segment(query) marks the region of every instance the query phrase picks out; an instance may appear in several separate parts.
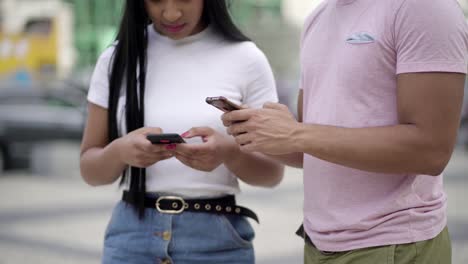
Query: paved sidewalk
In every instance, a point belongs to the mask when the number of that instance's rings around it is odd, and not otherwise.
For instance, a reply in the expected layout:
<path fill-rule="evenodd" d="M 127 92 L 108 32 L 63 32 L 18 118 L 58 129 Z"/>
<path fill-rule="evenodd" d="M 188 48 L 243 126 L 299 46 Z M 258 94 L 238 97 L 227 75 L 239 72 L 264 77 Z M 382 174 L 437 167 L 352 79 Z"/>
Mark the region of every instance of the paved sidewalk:
<path fill-rule="evenodd" d="M 77 160 L 77 150 L 73 148 L 59 155 L 66 158 L 68 175 L 60 177 L 49 175 L 45 176 L 17 173 L 0 176 L 0 264 L 44 263 L 48 264 L 71 263 L 69 264 L 99 263 L 103 234 L 113 206 L 121 196 L 116 185 L 96 188 L 92 188 L 84 184 L 79 177 L 77 166 L 68 160 Z M 258 213 L 262 224 L 252 223 L 257 233 L 255 244 L 258 264 L 302 263 L 302 241 L 293 234 L 302 220 L 302 170 L 288 168 L 284 182 L 277 188 L 272 190 L 242 186 L 245 192 L 238 198 L 240 204 L 247 205 Z M 468 209 L 466 205 L 468 184 L 468 154 L 458 150 L 446 171 L 446 189 L 449 196 L 449 225 L 454 243 L 454 264 L 468 264 Z"/>
<path fill-rule="evenodd" d="M 40 263 L 51 264 L 99 263 L 101 252 L 103 234 L 113 206 L 121 194 L 116 185 L 96 188 L 89 187 L 83 183 L 76 172 L 68 178 L 46 177 L 16 174 L 0 177 L 0 264 Z M 293 234 L 302 220 L 302 178 L 300 170 L 290 169 L 287 178 L 281 186 L 273 190 L 244 186 L 244 192 L 238 199 L 239 203 L 255 210 L 261 220 L 261 225 L 251 221 L 256 231 L 255 248 L 256 246 L 257 263 L 263 264 L 288 263 L 302 263 L 302 241 Z"/>

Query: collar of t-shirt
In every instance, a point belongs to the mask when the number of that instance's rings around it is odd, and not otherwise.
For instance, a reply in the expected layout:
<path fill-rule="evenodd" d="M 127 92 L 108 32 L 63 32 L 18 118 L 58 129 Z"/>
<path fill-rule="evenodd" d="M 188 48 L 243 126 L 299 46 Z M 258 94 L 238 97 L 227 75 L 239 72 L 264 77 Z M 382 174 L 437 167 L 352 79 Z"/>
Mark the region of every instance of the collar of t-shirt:
<path fill-rule="evenodd" d="M 152 24 L 149 27 L 149 35 L 150 37 L 154 37 L 159 41 L 165 42 L 166 43 L 170 45 L 183 45 L 197 42 L 213 34 L 213 30 L 212 26 L 208 26 L 202 31 L 196 34 L 180 39 L 175 40 L 161 34 L 155 30 Z"/>

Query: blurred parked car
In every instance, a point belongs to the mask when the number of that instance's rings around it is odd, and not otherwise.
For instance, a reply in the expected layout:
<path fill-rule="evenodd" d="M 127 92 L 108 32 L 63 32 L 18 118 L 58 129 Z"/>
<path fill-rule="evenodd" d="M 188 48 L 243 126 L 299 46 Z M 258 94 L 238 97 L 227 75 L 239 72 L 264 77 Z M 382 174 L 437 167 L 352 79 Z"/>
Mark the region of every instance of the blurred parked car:
<path fill-rule="evenodd" d="M 30 165 L 31 151 L 34 146 L 39 143 L 61 140 L 73 140 L 77 141 L 81 140 L 84 123 L 85 109 L 85 91 L 71 83 L 61 82 L 56 83 L 50 83 L 46 85 L 22 86 L 11 84 L 0 84 L 0 171 L 19 168 L 26 168 Z"/>

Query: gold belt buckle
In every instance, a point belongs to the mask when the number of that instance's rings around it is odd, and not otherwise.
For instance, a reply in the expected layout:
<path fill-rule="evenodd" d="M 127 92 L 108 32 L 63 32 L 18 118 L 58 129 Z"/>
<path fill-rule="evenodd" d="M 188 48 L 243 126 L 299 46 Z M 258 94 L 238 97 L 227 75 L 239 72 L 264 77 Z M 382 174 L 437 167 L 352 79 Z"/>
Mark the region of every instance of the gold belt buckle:
<path fill-rule="evenodd" d="M 185 208 L 185 201 L 182 197 L 174 196 L 162 196 L 157 199 L 155 206 L 158 211 L 158 212 L 162 213 L 173 214 L 179 214 L 183 212 Z M 165 209 L 161 209 L 160 206 L 160 201 L 162 201 L 163 200 L 173 200 L 180 201 L 181 203 L 181 208 L 177 210 Z M 177 208 L 177 202 L 173 202 L 172 205 L 173 208 Z"/>

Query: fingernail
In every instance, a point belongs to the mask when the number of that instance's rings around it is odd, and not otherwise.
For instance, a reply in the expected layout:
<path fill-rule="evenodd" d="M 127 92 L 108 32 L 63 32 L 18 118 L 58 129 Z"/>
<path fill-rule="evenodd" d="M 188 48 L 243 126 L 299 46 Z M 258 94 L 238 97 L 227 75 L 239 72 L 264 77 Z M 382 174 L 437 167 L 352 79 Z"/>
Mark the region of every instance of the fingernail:
<path fill-rule="evenodd" d="M 176 145 L 174 144 L 170 144 L 166 146 L 167 151 L 168 150 L 172 150 L 176 149 Z"/>
<path fill-rule="evenodd" d="M 180 136 L 185 137 L 189 135 L 189 134 L 188 130 L 187 132 L 184 133 Z"/>

